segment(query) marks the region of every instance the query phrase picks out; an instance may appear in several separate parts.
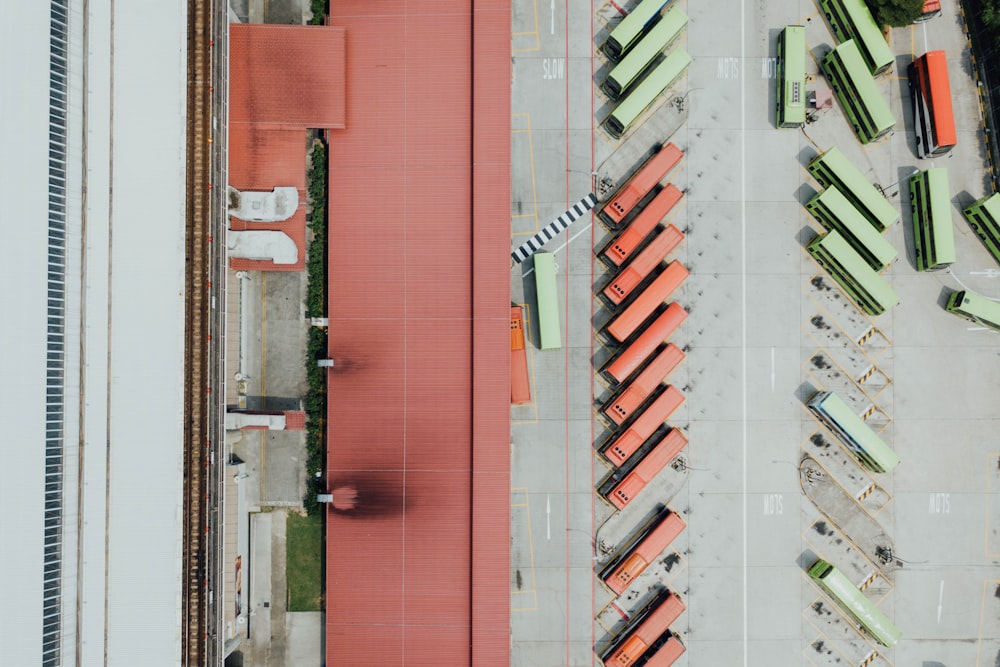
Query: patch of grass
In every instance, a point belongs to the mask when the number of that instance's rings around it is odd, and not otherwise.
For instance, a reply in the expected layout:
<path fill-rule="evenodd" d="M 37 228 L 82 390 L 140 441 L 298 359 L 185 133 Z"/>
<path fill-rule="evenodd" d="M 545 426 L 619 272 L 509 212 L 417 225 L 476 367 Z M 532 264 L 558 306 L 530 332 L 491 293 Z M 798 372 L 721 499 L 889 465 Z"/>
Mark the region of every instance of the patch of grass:
<path fill-rule="evenodd" d="M 286 530 L 286 573 L 288 593 L 288 611 L 322 611 L 323 577 L 323 527 L 321 514 L 300 515 L 295 513 L 289 513 L 287 517 Z"/>

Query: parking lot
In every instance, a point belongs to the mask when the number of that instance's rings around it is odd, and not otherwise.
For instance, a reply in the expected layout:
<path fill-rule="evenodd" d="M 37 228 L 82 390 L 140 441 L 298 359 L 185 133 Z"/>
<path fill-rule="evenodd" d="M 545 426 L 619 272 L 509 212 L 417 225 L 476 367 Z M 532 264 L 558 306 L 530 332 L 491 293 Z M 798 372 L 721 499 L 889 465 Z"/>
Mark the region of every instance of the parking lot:
<path fill-rule="evenodd" d="M 689 438 L 682 465 L 667 469 L 623 511 L 616 512 L 593 492 L 609 471 L 594 449 L 609 434 L 596 413 L 611 393 L 594 372 L 612 353 L 594 334 L 612 315 L 595 296 L 610 276 L 594 255 L 612 235 L 587 215 L 545 246 L 556 258 L 564 343 L 561 350 L 539 350 L 531 262 L 516 267 L 512 275 L 513 300 L 525 306 L 532 402 L 512 409 L 512 663 L 519 665 L 598 665 L 595 653 L 656 590 L 663 585 L 681 594 L 688 609 L 672 627 L 688 648 L 681 665 L 993 665 L 1000 651 L 996 590 L 998 447 L 991 439 L 1000 348 L 996 335 L 943 312 L 947 292 L 965 287 L 1000 298 L 997 266 L 961 217 L 961 208 L 990 192 L 978 97 L 956 3 L 944 2 L 943 16 L 890 34 L 896 65 L 877 82 L 896 119 L 895 132 L 879 143 L 861 146 L 835 101 L 801 129 L 774 129 L 776 39 L 783 25 L 805 25 L 809 52 L 807 91 L 828 89 L 817 62 L 835 42 L 815 3 L 674 3 L 691 17 L 679 45 L 694 57 L 688 71 L 619 142 L 597 127 L 611 108 L 596 85 L 609 68 L 596 50 L 606 36 L 611 5 L 547 4 L 521 0 L 515 4 L 513 108 L 513 246 L 517 246 L 583 196 L 620 185 L 658 144 L 672 140 L 686 155 L 666 179 L 686 193 L 667 219 L 687 235 L 672 255 L 691 272 L 674 297 L 690 315 L 672 339 L 688 356 L 669 379 L 687 399 L 669 421 Z M 902 214 L 884 235 L 900 255 L 885 275 L 901 298 L 898 306 L 876 319 L 861 314 L 803 249 L 820 228 L 802 205 L 821 188 L 804 169 L 810 158 L 836 144 Z M 917 160 L 905 68 L 913 57 L 933 48 L 947 51 L 959 143 L 948 158 Z M 958 261 L 946 272 L 916 272 L 905 178 L 929 166 L 948 167 Z M 661 503 L 682 515 L 688 527 L 622 597 L 615 600 L 594 575 L 603 561 Z M 806 410 L 803 402 L 817 389 L 834 389 L 903 459 L 891 476 L 867 473 Z M 804 573 L 817 556 L 833 561 L 902 630 L 896 649 L 882 648 L 854 627 Z"/>

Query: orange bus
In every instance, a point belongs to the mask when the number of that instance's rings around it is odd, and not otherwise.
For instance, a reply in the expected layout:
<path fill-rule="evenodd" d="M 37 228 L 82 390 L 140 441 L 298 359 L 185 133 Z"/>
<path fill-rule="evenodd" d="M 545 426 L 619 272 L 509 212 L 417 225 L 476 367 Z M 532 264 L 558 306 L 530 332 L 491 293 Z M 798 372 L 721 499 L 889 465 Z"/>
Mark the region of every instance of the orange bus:
<path fill-rule="evenodd" d="M 599 217 L 611 229 L 615 229 L 646 195 L 651 192 L 682 158 L 683 152 L 671 141 L 647 160 L 639 169 L 616 193 L 608 203 L 599 213 Z"/>
<path fill-rule="evenodd" d="M 681 656 L 685 653 L 685 648 L 676 635 L 671 632 L 669 638 L 659 646 L 655 648 L 646 660 L 643 667 L 671 667 L 676 661 Z"/>
<path fill-rule="evenodd" d="M 606 497 L 613 506 L 620 510 L 625 508 L 657 474 L 679 454 L 687 444 L 687 439 L 675 428 L 670 434 L 648 452 L 637 465 L 614 485 Z M 611 475 L 609 481 L 614 483 L 620 470 Z M 677 437 L 671 437 L 676 431 Z"/>
<path fill-rule="evenodd" d="M 912 101 L 918 158 L 927 158 L 944 155 L 951 151 L 957 143 L 957 139 L 945 50 L 928 52 L 914 60 L 908 68 L 908 81 Z"/>
<path fill-rule="evenodd" d="M 616 425 L 621 425 L 646 402 L 649 397 L 658 389 L 685 358 L 686 354 L 675 345 L 670 343 L 658 354 L 653 359 L 626 388 L 607 402 L 603 410 L 605 415 Z"/>
<path fill-rule="evenodd" d="M 610 436 L 601 450 L 604 457 L 615 466 L 622 467 L 674 412 L 683 404 L 685 397 L 676 387 L 670 385 L 639 415 L 623 434 Z M 664 440 L 675 443 L 682 449 L 686 442 L 682 433 L 674 429 Z"/>
<path fill-rule="evenodd" d="M 686 524 L 678 514 L 666 508 L 658 515 L 620 550 L 603 569 L 600 576 L 605 585 L 616 595 L 621 596 L 632 582 L 636 578 L 652 563 L 656 560 L 681 532 L 686 528 Z"/>
<path fill-rule="evenodd" d="M 620 305 L 629 295 L 653 270 L 658 268 L 666 258 L 677 246 L 685 236 L 671 225 L 661 231 L 630 264 L 616 275 L 602 293 L 607 302 L 614 306 Z"/>
<path fill-rule="evenodd" d="M 625 342 L 684 281 L 690 272 L 678 261 L 674 260 L 631 302 L 606 328 L 608 334 L 619 342 Z"/>
<path fill-rule="evenodd" d="M 687 316 L 686 310 L 676 302 L 669 305 L 633 342 L 621 349 L 605 363 L 600 372 L 601 376 L 612 385 L 623 382 L 634 373 L 661 344 L 667 341 L 677 328 L 683 323 Z"/>
<path fill-rule="evenodd" d="M 672 184 L 667 184 L 619 235 L 612 240 L 600 255 L 601 260 L 612 269 L 622 266 L 648 236 L 682 198 L 684 194 Z M 672 224 L 666 228 L 673 234 L 682 239 L 684 235 Z"/>
<path fill-rule="evenodd" d="M 669 627 L 685 611 L 685 607 L 677 595 L 672 592 L 663 591 L 641 610 L 635 616 L 625 629 L 599 656 L 606 667 L 629 667 L 634 664 L 664 635 L 668 632 Z M 669 639 L 664 645 L 669 644 Z"/>
<path fill-rule="evenodd" d="M 511 306 L 511 404 L 524 404 L 531 400 L 530 386 L 523 325 L 523 309 L 519 306 L 515 307 Z"/>

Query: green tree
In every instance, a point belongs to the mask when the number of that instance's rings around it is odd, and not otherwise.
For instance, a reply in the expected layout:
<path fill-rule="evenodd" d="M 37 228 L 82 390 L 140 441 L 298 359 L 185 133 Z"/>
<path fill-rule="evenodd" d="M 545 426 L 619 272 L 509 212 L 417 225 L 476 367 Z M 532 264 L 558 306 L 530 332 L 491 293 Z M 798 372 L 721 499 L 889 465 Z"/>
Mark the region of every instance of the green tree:
<path fill-rule="evenodd" d="M 912 23 L 921 16 L 924 0 L 868 0 L 868 4 L 878 25 L 882 26 L 901 27 Z"/>

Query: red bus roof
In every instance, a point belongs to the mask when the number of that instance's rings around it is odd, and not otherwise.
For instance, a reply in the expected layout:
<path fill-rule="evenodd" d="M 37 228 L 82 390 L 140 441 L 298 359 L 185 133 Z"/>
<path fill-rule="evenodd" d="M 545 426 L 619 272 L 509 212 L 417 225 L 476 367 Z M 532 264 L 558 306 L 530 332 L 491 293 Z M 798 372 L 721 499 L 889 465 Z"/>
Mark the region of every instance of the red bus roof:
<path fill-rule="evenodd" d="M 622 266 L 641 243 L 682 198 L 683 194 L 676 186 L 668 183 L 633 220 L 605 249 L 602 253 L 606 260 L 615 266 Z M 681 233 L 671 224 L 667 229 L 673 229 L 676 234 Z"/>
<path fill-rule="evenodd" d="M 686 310 L 675 301 L 647 327 L 630 345 L 619 352 L 601 371 L 604 376 L 616 382 L 623 382 L 637 370 L 660 344 L 667 340 L 679 326 L 683 323 L 687 316 Z"/>
<path fill-rule="evenodd" d="M 641 574 L 672 542 L 687 526 L 677 513 L 672 512 L 655 527 L 635 548 L 605 579 L 607 585 L 615 594 L 620 595 L 626 590 L 633 580 Z"/>
<path fill-rule="evenodd" d="M 669 463 L 681 452 L 689 441 L 675 428 L 670 434 L 645 455 L 642 461 L 612 489 L 608 496 L 608 500 L 618 509 L 622 509 Z M 679 434 L 680 438 L 671 438 L 675 433 Z"/>
<path fill-rule="evenodd" d="M 330 132 L 329 228 L 336 231 L 328 268 L 329 353 L 336 363 L 328 372 L 327 481 L 329 488 L 354 488 L 359 502 L 354 510 L 327 512 L 326 583 L 326 665 L 506 665 L 510 663 L 510 361 L 510 75 L 511 6 L 509 1 L 429 0 L 416 4 L 339 0 L 331 4 L 331 21 L 346 28 L 346 130 Z M 448 215 L 441 215 L 441 202 L 448 202 Z"/>
<path fill-rule="evenodd" d="M 629 667 L 645 653 L 651 645 L 655 642 L 668 630 L 670 625 L 684 612 L 685 606 L 677 596 L 672 592 L 658 603 L 658 605 L 629 635 L 617 650 L 612 653 L 603 663 L 609 667 Z"/>
<path fill-rule="evenodd" d="M 929 14 L 936 13 L 941 11 L 941 4 L 940 0 L 925 0 L 922 10 L 922 14 Z"/>
<path fill-rule="evenodd" d="M 674 143 L 670 142 L 664 146 L 655 154 L 648 159 L 644 164 L 625 184 L 599 213 L 600 218 L 614 225 L 619 224 L 628 214 L 666 175 L 682 159 L 683 153 Z"/>
<path fill-rule="evenodd" d="M 636 258 L 617 274 L 603 292 L 608 301 L 617 306 L 623 302 L 631 293 L 652 271 L 658 267 L 683 239 L 684 235 L 674 225 L 670 225 L 658 233 Z"/>
<path fill-rule="evenodd" d="M 921 90 L 929 104 L 933 106 L 934 128 L 935 138 L 939 146 L 955 145 L 957 141 L 946 54 L 942 49 L 925 53 L 920 59 L 926 68 L 926 80 L 929 86 L 929 90 Z M 921 77 L 921 83 L 925 78 Z"/>
<path fill-rule="evenodd" d="M 608 418 L 620 426 L 638 408 L 677 367 L 685 359 L 685 353 L 672 343 L 664 348 L 629 385 L 621 394 L 611 400 L 604 411 Z"/>
<path fill-rule="evenodd" d="M 684 282 L 689 272 L 678 260 L 674 260 L 634 299 L 630 305 L 607 326 L 608 333 L 618 341 L 623 342 L 637 330 L 652 314 L 660 304 L 664 303 L 675 290 Z"/>
<path fill-rule="evenodd" d="M 651 403 L 646 407 L 625 432 L 619 435 L 607 448 L 604 454 L 607 459 L 616 466 L 622 466 L 659 427 L 683 404 L 685 397 L 676 387 L 670 385 Z"/>

